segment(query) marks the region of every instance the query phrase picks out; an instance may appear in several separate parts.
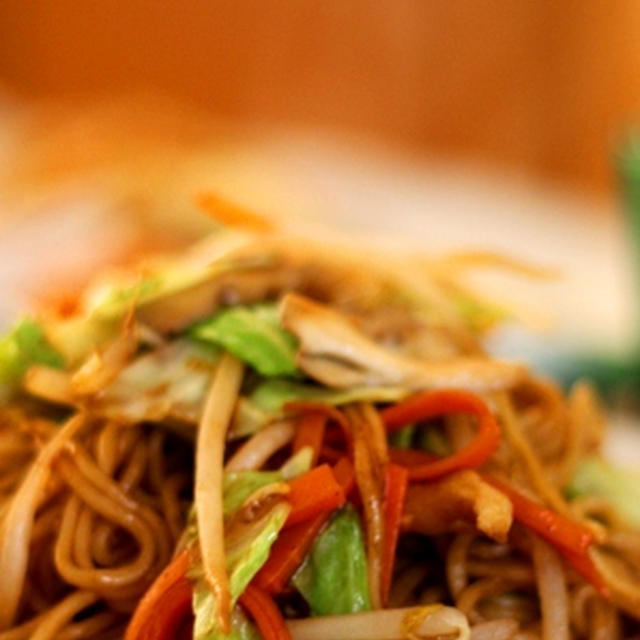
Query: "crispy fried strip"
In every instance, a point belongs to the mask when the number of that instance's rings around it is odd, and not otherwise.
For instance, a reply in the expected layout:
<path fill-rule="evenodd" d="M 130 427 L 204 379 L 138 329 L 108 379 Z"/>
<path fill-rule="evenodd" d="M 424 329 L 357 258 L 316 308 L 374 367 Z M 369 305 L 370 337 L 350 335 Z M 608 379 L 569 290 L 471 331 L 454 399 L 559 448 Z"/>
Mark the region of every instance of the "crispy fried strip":
<path fill-rule="evenodd" d="M 450 475 L 438 481 L 411 485 L 407 492 L 405 510 L 408 520 L 407 529 L 429 535 L 434 535 L 451 531 L 463 531 L 474 528 L 499 542 L 505 542 L 512 523 L 513 512 L 511 502 L 502 494 L 480 478 L 476 471 L 464 470 Z"/>

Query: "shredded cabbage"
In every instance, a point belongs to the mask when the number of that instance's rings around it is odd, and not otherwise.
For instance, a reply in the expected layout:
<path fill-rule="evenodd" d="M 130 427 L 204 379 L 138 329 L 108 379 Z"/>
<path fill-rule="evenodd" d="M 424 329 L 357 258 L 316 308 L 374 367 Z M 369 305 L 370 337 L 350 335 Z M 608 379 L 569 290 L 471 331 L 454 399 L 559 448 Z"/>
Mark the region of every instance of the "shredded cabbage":
<path fill-rule="evenodd" d="M 288 480 L 310 471 L 312 460 L 312 453 L 310 449 L 305 447 L 288 459 L 278 471 L 254 471 L 250 470 L 236 471 L 225 471 L 223 478 L 223 512 L 226 517 L 234 512 L 253 494 L 260 489 L 270 484 Z"/>
<path fill-rule="evenodd" d="M 10 395 L 19 385 L 28 367 L 33 364 L 40 364 L 59 369 L 65 365 L 64 358 L 49 344 L 41 327 L 37 322 L 31 319 L 25 318 L 16 324 L 10 332 L 0 339 L 0 398 Z"/>
<path fill-rule="evenodd" d="M 357 513 L 351 505 L 348 505 L 335 515 L 325 530 L 316 540 L 307 557 L 292 579 L 294 585 L 309 604 L 312 615 L 332 615 L 353 613 L 371 610 L 370 606 L 366 558 L 361 524 Z"/>
<path fill-rule="evenodd" d="M 229 438 L 238 438 L 250 435 L 260 430 L 266 425 L 282 416 L 284 405 L 289 402 L 298 401 L 308 401 L 336 406 L 360 401 L 365 402 L 394 402 L 408 395 L 406 390 L 392 387 L 360 387 L 344 390 L 337 390 L 280 378 L 273 378 L 264 381 L 257 386 L 249 396 L 239 397 L 229 434 Z"/>
<path fill-rule="evenodd" d="M 235 606 L 231 613 L 231 631 L 227 636 L 215 628 L 210 628 L 206 621 L 212 620 L 214 615 L 213 606 L 214 602 L 210 592 L 203 581 L 198 581 L 194 587 L 192 607 L 195 614 L 195 621 L 193 635 L 193 640 L 262 640 L 262 636 L 254 625 L 247 617 L 240 606 Z"/>
<path fill-rule="evenodd" d="M 121 371 L 112 383 L 107 386 L 94 400 L 94 409 L 104 416 L 126 422 L 157 421 L 170 417 L 193 423 L 197 422 L 202 409 L 203 401 L 220 354 L 219 350 L 213 346 L 182 338 L 139 357 Z"/>
<path fill-rule="evenodd" d="M 591 457 L 582 461 L 577 470 L 567 490 L 568 495 L 573 498 L 585 495 L 602 497 L 608 500 L 629 523 L 634 526 L 640 526 L 640 471 L 622 469 L 614 467 L 599 457 Z"/>
<path fill-rule="evenodd" d="M 276 471 L 228 471 L 224 473 L 223 480 L 223 511 L 225 518 L 237 511 L 245 501 L 254 493 L 260 489 L 270 484 L 282 481 L 282 476 L 280 472 Z"/>
<path fill-rule="evenodd" d="M 286 403 L 294 401 L 311 401 L 334 406 L 358 402 L 391 402 L 399 400 L 407 395 L 407 391 L 401 388 L 389 387 L 357 387 L 345 390 L 336 390 L 309 384 L 304 384 L 282 379 L 272 379 L 264 382 L 257 387 L 250 396 L 250 401 L 262 411 L 276 413 L 281 412 Z"/>
<path fill-rule="evenodd" d="M 180 297 L 226 273 L 253 267 L 266 258 L 256 257 L 243 259 L 234 257 L 236 251 L 248 245 L 250 237 L 242 233 L 226 231 L 215 234 L 177 256 L 155 260 L 145 264 L 137 271 L 124 271 L 112 272 L 90 286 L 85 292 L 81 300 L 81 313 L 68 318 L 50 317 L 47 323 L 47 336 L 51 342 L 65 357 L 70 364 L 78 364 L 95 349 L 105 345 L 116 336 L 126 315 L 133 311 L 144 312 L 150 316 L 146 319 L 153 328 L 152 320 L 180 314 Z M 182 329 L 212 310 L 208 309 L 193 318 L 188 310 L 184 312 L 189 319 L 188 324 L 180 325 Z"/>
<path fill-rule="evenodd" d="M 195 326 L 190 332 L 193 337 L 220 346 L 248 364 L 264 376 L 288 376 L 299 375 L 295 360 L 297 344 L 295 337 L 280 326 L 276 307 L 272 304 L 264 303 L 251 306 L 238 306 L 222 310 Z"/>
<path fill-rule="evenodd" d="M 253 495 L 257 495 L 263 488 L 273 483 L 274 475 L 267 472 L 239 472 L 235 474 L 225 474 L 224 510 L 225 516 L 225 545 L 227 569 L 229 576 L 231 598 L 234 605 L 246 587 L 268 558 L 271 547 L 285 522 L 290 510 L 290 504 L 284 500 L 276 503 L 267 513 L 257 516 L 255 520 L 246 522 L 244 518 L 234 519 L 246 502 L 251 502 Z M 232 631 L 230 636 L 223 635 L 217 626 L 215 612 L 215 596 L 206 583 L 201 561 L 199 559 L 189 568 L 188 575 L 194 582 L 194 592 L 192 605 L 195 616 L 194 640 L 221 640 L 230 637 L 234 640 L 241 640 L 253 638 L 256 630 L 246 626 L 238 616 L 232 617 Z M 192 512 L 189 527 L 189 545 L 196 549 L 198 545 L 198 534 L 195 512 Z M 280 474 L 274 471 L 276 479 Z"/>
<path fill-rule="evenodd" d="M 285 502 L 274 507 L 266 518 L 260 519 L 238 535 L 225 530 L 225 545 L 232 600 L 236 601 L 253 577 L 266 561 L 272 545 L 285 521 L 289 511 L 289 504 Z M 303 448 L 276 471 L 226 471 L 223 477 L 223 511 L 227 528 L 236 513 L 260 491 L 271 485 L 277 484 L 308 471 L 311 466 L 311 452 Z M 200 560 L 190 570 L 189 574 L 194 580 L 193 610 L 196 618 L 194 640 L 255 640 L 260 637 L 257 631 L 242 614 L 237 606 L 232 611 L 232 632 L 226 637 L 215 625 L 215 606 L 214 596 L 202 578 Z M 192 511 L 188 526 L 189 544 L 196 548 L 198 535 L 195 515 Z"/>

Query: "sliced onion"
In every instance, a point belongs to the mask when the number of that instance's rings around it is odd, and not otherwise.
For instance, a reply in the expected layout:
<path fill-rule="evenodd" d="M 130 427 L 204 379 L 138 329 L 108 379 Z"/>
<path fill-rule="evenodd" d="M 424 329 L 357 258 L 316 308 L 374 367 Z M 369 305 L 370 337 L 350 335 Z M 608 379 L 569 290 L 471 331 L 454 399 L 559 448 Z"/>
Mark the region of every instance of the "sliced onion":
<path fill-rule="evenodd" d="M 134 423 L 144 421 L 160 421 L 172 418 L 190 424 L 197 423 L 200 417 L 205 398 L 219 356 L 217 351 L 209 346 L 185 339 L 179 338 L 153 351 L 141 355 L 119 372 L 116 378 L 96 396 L 92 398 L 92 410 L 107 418 L 126 423 Z"/>
<path fill-rule="evenodd" d="M 282 420 L 268 425 L 243 444 L 227 463 L 225 471 L 257 470 L 277 451 L 292 440 L 296 428 L 291 420 Z"/>
<path fill-rule="evenodd" d="M 326 616 L 290 621 L 287 624 L 293 640 L 405 640 L 410 637 L 416 640 L 438 639 L 442 637 L 450 637 L 459 640 L 468 640 L 470 632 L 467 620 L 461 610 L 437 604 L 422 607 L 391 609 L 339 616 Z"/>
<path fill-rule="evenodd" d="M 360 386 L 398 386 L 413 390 L 428 389 L 456 388 L 479 392 L 507 389 L 522 379 L 527 369 L 517 364 L 483 358 L 458 358 L 447 361 L 433 362 L 413 359 L 379 345 L 359 331 L 347 318 L 333 309 L 294 293 L 284 295 L 280 304 L 280 319 L 283 327 L 293 333 L 298 339 L 300 344 L 297 356 L 297 365 L 309 376 L 330 387 L 345 388 Z"/>

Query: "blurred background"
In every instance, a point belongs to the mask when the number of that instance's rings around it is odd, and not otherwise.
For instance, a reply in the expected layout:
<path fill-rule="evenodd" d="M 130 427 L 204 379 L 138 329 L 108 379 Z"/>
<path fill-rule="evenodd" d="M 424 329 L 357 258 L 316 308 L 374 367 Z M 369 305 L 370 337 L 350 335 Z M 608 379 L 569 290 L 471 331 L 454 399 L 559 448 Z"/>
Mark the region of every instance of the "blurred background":
<path fill-rule="evenodd" d="M 612 135 L 635 118 L 640 98 L 640 85 L 635 81 L 640 70 L 640 10 L 635 0 L 570 0 L 533 2 L 529 0 L 444 1 L 424 0 L 315 2 L 299 0 L 190 0 L 174 3 L 145 0 L 86 0 L 79 4 L 70 0 L 4 0 L 0 5 L 0 73 L 7 90 L 36 99 L 75 94 L 102 96 L 148 87 L 185 99 L 210 112 L 246 122 L 314 125 L 367 133 L 417 151 L 480 159 L 530 175 L 597 191 L 611 190 L 609 152 Z"/>
<path fill-rule="evenodd" d="M 286 220 L 311 220 L 384 245 L 432 251 L 472 247 L 495 250 L 561 268 L 563 281 L 543 286 L 493 280 L 495 293 L 524 305 L 543 333 L 515 329 L 497 339 L 494 349 L 527 357 L 555 372 L 591 371 L 607 385 L 635 379 L 637 331 L 632 186 L 622 190 L 621 166 L 630 177 L 636 164 L 627 139 L 640 119 L 640 5 L 634 0 L 484 0 L 420 0 L 315 2 L 299 0 L 186 0 L 180 3 L 149 0 L 1 0 L 0 5 L 0 286 L 5 290 L 0 306 L 2 324 L 32 299 L 52 295 L 55 281 L 73 289 L 103 262 L 125 260 L 146 247 L 172 247 L 204 233 L 208 222 L 193 207 L 193 194 L 208 188 L 259 210 L 280 213 Z"/>

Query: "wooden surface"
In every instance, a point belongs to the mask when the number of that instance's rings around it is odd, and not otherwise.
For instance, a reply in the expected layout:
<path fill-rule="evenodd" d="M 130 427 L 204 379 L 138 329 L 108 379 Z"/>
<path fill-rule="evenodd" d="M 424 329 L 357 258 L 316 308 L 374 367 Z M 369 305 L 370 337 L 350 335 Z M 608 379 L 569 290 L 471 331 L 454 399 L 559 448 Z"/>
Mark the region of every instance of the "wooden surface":
<path fill-rule="evenodd" d="M 640 112 L 640 4 L 635 0 L 392 0 L 345 0 L 324 2 L 308 0 L 185 0 L 178 2 L 151 0 L 1 0 L 0 5 L 0 84 L 25 95 L 39 97 L 72 93 L 110 93 L 146 85 L 192 100 L 216 112 L 250 121 L 261 120 L 335 126 L 369 133 L 431 153 L 476 158 L 539 176 L 600 190 L 611 188 L 610 157 L 615 138 Z"/>

